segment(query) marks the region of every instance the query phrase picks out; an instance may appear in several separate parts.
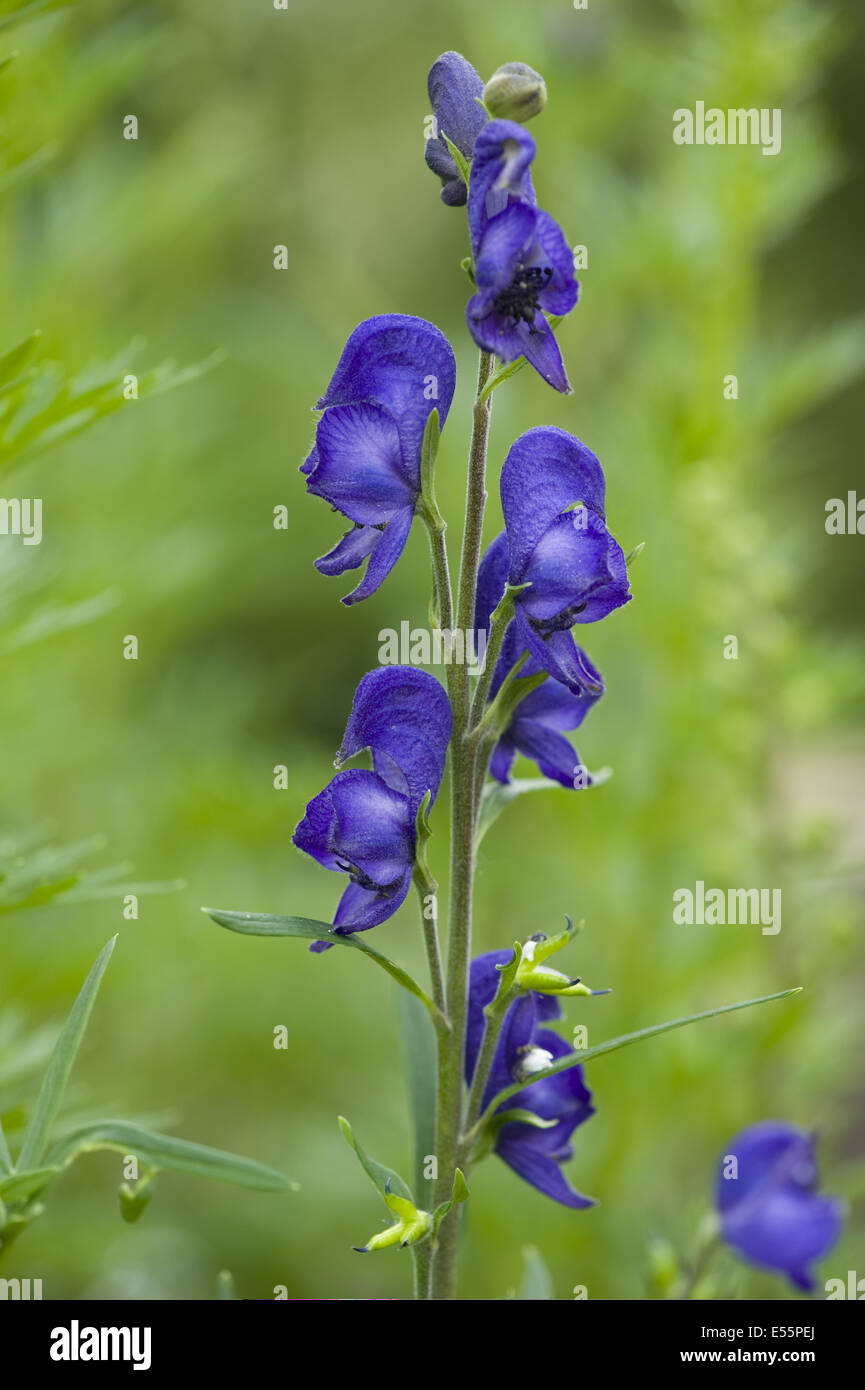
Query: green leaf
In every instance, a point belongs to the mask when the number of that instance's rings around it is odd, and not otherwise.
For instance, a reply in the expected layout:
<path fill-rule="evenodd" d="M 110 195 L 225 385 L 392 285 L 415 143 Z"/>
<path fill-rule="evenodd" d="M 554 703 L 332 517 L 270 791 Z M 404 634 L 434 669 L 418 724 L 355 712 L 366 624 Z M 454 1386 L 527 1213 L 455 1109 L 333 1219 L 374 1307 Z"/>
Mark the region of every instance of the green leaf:
<path fill-rule="evenodd" d="M 523 1269 L 521 1282 L 517 1298 L 522 1301 L 551 1300 L 555 1298 L 553 1278 L 547 1265 L 539 1250 L 533 1246 L 525 1246 L 522 1251 Z"/>
<path fill-rule="evenodd" d="M 420 473 L 421 477 L 421 497 L 432 524 L 440 529 L 444 529 L 444 521 L 439 510 L 436 499 L 434 470 L 440 441 L 440 422 L 438 410 L 434 408 L 427 418 L 422 440 Z"/>
<path fill-rule="evenodd" d="M 218 1284 L 217 1299 L 222 1301 L 237 1300 L 237 1296 L 235 1284 L 232 1273 L 228 1270 L 221 1270 L 218 1276 Z"/>
<path fill-rule="evenodd" d="M 632 549 L 625 557 L 625 561 L 626 567 L 630 567 L 634 560 L 636 560 L 646 547 L 646 541 L 642 541 L 635 545 Z"/>
<path fill-rule="evenodd" d="M 397 997 L 400 1030 L 405 1057 L 406 1076 L 414 1141 L 414 1187 L 420 1206 L 427 1207 L 429 1182 L 423 1173 L 425 1156 L 435 1154 L 434 1139 L 436 1096 L 436 1037 L 427 1012 L 416 998 L 400 990 Z"/>
<path fill-rule="evenodd" d="M 407 1185 L 397 1172 L 375 1161 L 362 1147 L 356 1139 L 350 1123 L 340 1115 L 338 1121 L 342 1134 L 357 1156 L 363 1168 L 383 1198 L 389 1193 L 414 1203 L 413 1197 Z"/>
<path fill-rule="evenodd" d="M 11 1157 L 2 1122 L 2 1117 L 0 1117 L 0 1173 L 9 1173 L 12 1169 L 12 1164 Z"/>
<path fill-rule="evenodd" d="M 138 1221 L 152 1198 L 156 1175 L 154 1170 L 148 1168 L 135 1185 L 125 1182 L 120 1185 L 118 1194 L 122 1219 L 129 1224 L 133 1224 Z"/>
<path fill-rule="evenodd" d="M 520 1108 L 515 1108 L 495 1114 L 489 1123 L 488 1128 L 496 1132 L 505 1124 L 516 1122 L 527 1124 L 540 1129 L 546 1129 L 554 1127 L 560 1121 L 556 1119 L 545 1120 L 534 1112 Z"/>
<path fill-rule="evenodd" d="M 136 1156 L 151 1168 L 175 1171 L 262 1191 L 297 1190 L 298 1186 L 278 1171 L 256 1161 L 186 1140 L 153 1132 L 131 1122 L 120 1120 L 103 1120 L 86 1125 L 65 1136 L 49 1153 L 49 1162 L 66 1167 L 83 1154 L 106 1149 Z"/>
<path fill-rule="evenodd" d="M 11 12 L 0 17 L 0 30 L 25 21 L 43 11 L 64 6 L 69 3 L 69 0 L 22 0 L 21 4 L 17 5 Z"/>
<path fill-rule="evenodd" d="M 479 403 L 482 404 L 489 396 L 496 387 L 516 374 L 526 365 L 527 358 L 522 356 L 499 367 L 488 380 L 479 398 Z M 554 331 L 564 319 L 564 315 L 548 316 L 549 327 Z"/>
<path fill-rule="evenodd" d="M 44 1154 L 52 1125 L 57 1114 L 67 1082 L 84 1034 L 101 981 L 117 939 L 116 934 L 104 947 L 86 979 L 56 1043 L 27 1129 L 17 1165 L 21 1169 L 32 1169 L 38 1165 Z"/>
<path fill-rule="evenodd" d="M 470 1191 L 464 1175 L 458 1166 L 455 1171 L 451 1195 L 449 1199 L 438 1206 L 433 1214 L 432 1232 L 436 1234 L 442 1222 L 456 1203 L 464 1203 L 470 1195 Z"/>
<path fill-rule="evenodd" d="M 433 1018 L 443 1022 L 443 1016 L 435 1004 L 408 973 L 359 938 L 359 934 L 345 935 L 337 934 L 330 924 L 315 919 L 205 908 L 201 910 L 220 925 L 240 934 L 269 937 L 287 937 L 326 942 L 334 946 L 347 947 L 359 951 L 375 962 L 404 988 L 422 1002 Z"/>
<path fill-rule="evenodd" d="M 702 1020 L 765 1003 L 786 998 L 801 992 L 801 987 L 796 987 L 773 994 L 724 1006 L 648 1027 L 629 1034 L 622 1035 L 589 1049 L 567 1054 L 549 1067 L 535 1073 L 526 1081 L 516 1082 L 501 1091 L 491 1100 L 478 1125 L 483 1127 L 501 1104 L 531 1085 L 577 1065 L 582 1065 L 599 1057 L 653 1036 L 659 1035 Z"/>
<path fill-rule="evenodd" d="M 532 792 L 552 790 L 567 791 L 561 784 L 552 779 L 542 778 L 515 779 L 505 785 L 492 780 L 486 784 L 482 796 L 478 824 L 476 844 L 480 843 L 490 828 L 509 804 L 519 796 Z M 584 790 L 599 787 L 609 781 L 613 774 L 611 768 L 605 767 L 590 773 L 591 782 Z"/>
<path fill-rule="evenodd" d="M 470 176 L 470 167 L 461 151 L 443 131 L 439 131 L 440 135 L 444 141 L 457 167 L 459 174 L 467 189 L 469 188 Z"/>
<path fill-rule="evenodd" d="M 31 357 L 40 339 L 41 333 L 37 330 L 21 342 L 0 357 L 0 388 L 5 388 L 8 384 L 16 379 Z"/>
<path fill-rule="evenodd" d="M 16 1171 L 0 1181 L 0 1198 L 6 1202 L 15 1202 L 28 1199 L 40 1191 L 57 1177 L 62 1170 L 59 1166 L 49 1166 L 29 1171 Z"/>

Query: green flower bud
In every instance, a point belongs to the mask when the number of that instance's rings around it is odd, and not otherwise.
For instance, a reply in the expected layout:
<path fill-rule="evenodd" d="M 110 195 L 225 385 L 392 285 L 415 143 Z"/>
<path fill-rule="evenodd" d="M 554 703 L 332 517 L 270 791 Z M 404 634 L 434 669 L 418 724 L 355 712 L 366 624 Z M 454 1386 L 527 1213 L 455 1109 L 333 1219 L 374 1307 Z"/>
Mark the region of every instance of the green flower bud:
<path fill-rule="evenodd" d="M 487 83 L 483 93 L 483 102 L 490 116 L 524 123 L 540 112 L 546 104 L 547 92 L 543 78 L 525 63 L 511 62 L 500 66 Z"/>
<path fill-rule="evenodd" d="M 411 1201 L 387 1191 L 384 1195 L 385 1202 L 398 1218 L 395 1223 L 371 1238 L 364 1247 L 354 1247 L 358 1253 L 366 1253 L 396 1245 L 403 1248 L 417 1243 L 430 1233 L 434 1220 L 430 1213 L 416 1208 Z"/>
<path fill-rule="evenodd" d="M 546 938 L 540 933 L 523 944 L 521 959 L 516 971 L 515 983 L 520 988 L 546 994 L 569 997 L 593 995 L 608 992 L 594 990 L 583 984 L 579 978 L 574 979 L 542 962 L 569 943 L 572 935 L 570 929 L 552 938 Z"/>

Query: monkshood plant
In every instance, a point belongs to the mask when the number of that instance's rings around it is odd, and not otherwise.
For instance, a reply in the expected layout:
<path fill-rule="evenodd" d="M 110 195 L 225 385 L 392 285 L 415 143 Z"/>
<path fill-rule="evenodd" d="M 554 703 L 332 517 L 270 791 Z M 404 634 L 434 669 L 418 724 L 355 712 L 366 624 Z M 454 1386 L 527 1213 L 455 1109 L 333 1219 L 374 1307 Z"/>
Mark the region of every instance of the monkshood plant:
<path fill-rule="evenodd" d="M 458 1227 L 472 1169 L 493 1153 L 536 1190 L 574 1212 L 593 1205 L 565 1176 L 574 1134 L 594 1114 L 586 1067 L 605 1054 L 689 1023 L 796 993 L 792 989 L 691 1014 L 575 1051 L 553 1030 L 565 1000 L 599 994 L 552 962 L 573 939 L 573 927 L 548 935 L 517 924 L 493 950 L 472 957 L 472 907 L 477 845 L 506 804 L 523 791 L 552 786 L 582 791 L 605 779 L 587 772 L 569 739 L 604 692 L 603 678 L 573 635 L 630 602 L 628 559 L 607 525 L 604 472 L 596 455 L 574 435 L 551 424 L 528 430 L 507 450 L 499 485 L 505 528 L 482 555 L 492 393 L 528 363 L 559 396 L 571 391 L 555 328 L 578 302 L 573 253 L 559 225 L 538 203 L 531 178 L 536 145 L 523 123 L 542 108 L 546 94 L 542 79 L 524 64 L 508 63 L 486 85 L 461 55 L 447 52 L 432 66 L 428 86 L 434 114 L 425 161 L 442 182 L 441 200 L 450 208 L 467 207 L 469 254 L 462 263 L 472 283 L 465 323 L 480 352 L 468 458 L 465 516 L 455 585 L 435 488 L 435 458 L 455 390 L 455 355 L 441 330 L 424 320 L 394 313 L 368 319 L 351 332 L 327 389 L 319 400 L 314 446 L 301 466 L 308 492 L 327 501 L 349 528 L 315 567 L 327 577 L 366 568 L 342 603 L 353 606 L 378 590 L 396 566 L 415 519 L 429 535 L 434 617 L 455 651 L 473 629 L 485 660 L 445 660 L 446 689 L 426 671 L 407 666 L 381 667 L 364 675 L 357 687 L 332 780 L 309 804 L 294 834 L 295 845 L 345 882 L 331 922 L 206 908 L 216 922 L 242 934 L 307 938 L 316 953 L 348 947 L 384 968 L 409 996 L 405 1013 L 418 1161 L 413 1186 L 365 1152 L 346 1119 L 340 1126 L 388 1211 L 388 1225 L 356 1249 L 412 1248 L 417 1299 L 456 1297 Z M 397 913 L 413 887 L 417 893 L 430 982 L 424 987 L 368 943 L 365 934 Z M 447 952 L 444 960 L 437 909 L 438 887 L 429 859 L 430 824 L 447 763 L 450 775 Z M 513 779 L 517 752 L 536 762 L 541 778 Z M 370 767 L 343 766 L 366 751 Z"/>
<path fill-rule="evenodd" d="M 137 1178 L 121 1182 L 119 1194 L 121 1216 L 128 1222 L 137 1221 L 153 1196 L 155 1179 L 161 1169 L 269 1192 L 284 1191 L 296 1185 L 280 1173 L 259 1162 L 149 1129 L 137 1122 L 114 1117 L 91 1119 L 72 1124 L 61 1113 L 64 1094 L 104 974 L 117 941 L 116 935 L 106 944 L 95 961 L 57 1038 L 18 1150 L 14 1153 L 0 1120 L 0 1260 L 6 1255 L 19 1235 L 44 1212 L 45 1198 L 52 1187 L 79 1158 L 100 1150 L 110 1150 L 136 1160 Z"/>

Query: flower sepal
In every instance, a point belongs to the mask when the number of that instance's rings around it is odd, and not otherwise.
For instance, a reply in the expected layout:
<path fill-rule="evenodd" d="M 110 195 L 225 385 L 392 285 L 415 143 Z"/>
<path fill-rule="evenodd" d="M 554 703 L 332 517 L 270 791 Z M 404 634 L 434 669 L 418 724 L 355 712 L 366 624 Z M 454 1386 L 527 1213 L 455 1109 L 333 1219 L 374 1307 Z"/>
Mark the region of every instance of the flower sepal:
<path fill-rule="evenodd" d="M 433 1218 L 430 1213 L 416 1208 L 413 1202 L 390 1191 L 389 1179 L 383 1195 L 386 1204 L 397 1217 L 397 1221 L 372 1237 L 364 1247 L 352 1247 L 358 1253 L 368 1253 L 396 1245 L 401 1249 L 418 1243 L 431 1234 L 433 1227 Z"/>
<path fill-rule="evenodd" d="M 338 1120 L 342 1134 L 355 1153 L 361 1165 L 389 1209 L 398 1218 L 384 1230 L 374 1235 L 363 1247 L 353 1247 L 359 1254 L 396 1246 L 401 1249 L 419 1244 L 436 1233 L 441 1223 L 456 1203 L 464 1202 L 469 1197 L 469 1189 L 461 1170 L 456 1169 L 450 1198 L 440 1204 L 432 1213 L 416 1207 L 411 1191 L 399 1174 L 376 1161 L 362 1147 L 356 1139 L 351 1124 L 341 1115 Z"/>
<path fill-rule="evenodd" d="M 550 938 L 539 932 L 523 944 L 514 982 L 518 988 L 542 994 L 563 997 L 593 996 L 612 992 L 608 990 L 595 990 L 585 985 L 579 977 L 573 978 L 543 963 L 551 956 L 570 943 L 578 930 L 567 917 L 568 926 L 566 930 Z"/>

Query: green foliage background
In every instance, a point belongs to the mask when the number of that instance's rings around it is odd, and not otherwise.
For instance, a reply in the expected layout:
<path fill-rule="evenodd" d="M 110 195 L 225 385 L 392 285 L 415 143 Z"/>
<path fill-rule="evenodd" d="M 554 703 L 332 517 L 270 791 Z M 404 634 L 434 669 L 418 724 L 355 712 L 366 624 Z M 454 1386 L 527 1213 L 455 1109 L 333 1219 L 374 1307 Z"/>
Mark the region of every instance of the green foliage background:
<path fill-rule="evenodd" d="M 352 326 L 370 314 L 401 311 L 433 318 L 456 345 L 460 384 L 439 457 L 439 498 L 457 534 L 475 356 L 464 325 L 464 220 L 443 206 L 422 159 L 427 67 L 443 49 L 460 48 L 484 74 L 517 57 L 544 72 L 551 101 L 534 126 L 538 196 L 589 255 L 580 306 L 560 332 L 575 393 L 561 399 L 527 371 L 495 393 L 488 535 L 500 525 L 494 478 L 511 438 L 545 421 L 579 433 L 606 465 L 611 526 L 626 548 L 647 541 L 632 574 L 636 601 L 584 636 L 609 691 L 579 735 L 584 761 L 616 771 L 598 792 L 528 797 L 508 810 L 485 842 L 478 883 L 477 948 L 557 927 L 566 911 L 587 921 L 568 964 L 613 995 L 568 1010 L 593 1041 L 658 1020 L 802 983 L 797 999 L 699 1026 L 598 1061 L 590 1077 L 599 1113 L 578 1135 L 571 1179 L 602 1204 L 576 1215 L 543 1200 L 492 1159 L 473 1175 L 462 1294 L 498 1299 L 519 1282 L 521 1246 L 541 1249 L 558 1299 L 585 1283 L 591 1298 L 644 1298 L 650 1241 L 665 1236 L 687 1257 L 725 1144 L 743 1125 L 774 1116 L 819 1129 L 825 1185 L 854 1202 L 845 1235 L 822 1277 L 863 1269 L 862 991 L 862 538 L 826 537 L 823 504 L 860 480 L 864 186 L 855 180 L 863 38 L 854 7 L 783 0 L 594 1 L 581 13 L 564 0 L 371 0 L 368 4 L 113 0 L 22 8 L 0 4 L 0 102 L 0 352 L 37 330 L 39 429 L 0 449 L 3 495 L 44 497 L 44 544 L 0 538 L 2 816 L 11 862 L 30 839 L 65 844 L 103 833 L 87 864 L 133 862 L 137 877 L 184 890 L 142 897 L 139 921 L 123 922 L 119 892 L 5 913 L 0 921 L 0 1107 L 14 1146 L 36 1082 L 27 1078 L 105 939 L 122 931 L 77 1069 L 71 1105 L 175 1116 L 182 1135 L 253 1156 L 291 1174 L 302 1191 L 276 1197 L 165 1175 L 139 1225 L 120 1223 L 118 1156 L 96 1156 L 71 1171 L 1 1272 L 43 1278 L 45 1297 L 214 1298 L 218 1269 L 232 1269 L 240 1297 L 406 1297 L 410 1257 L 389 1252 L 361 1262 L 350 1250 L 377 1229 L 383 1210 L 336 1129 L 340 1111 L 380 1160 L 410 1172 L 409 1135 L 393 984 L 349 951 L 311 957 L 299 942 L 243 940 L 210 924 L 199 905 L 330 917 L 339 885 L 289 845 L 304 805 L 328 777 L 357 678 L 376 662 L 380 628 L 427 622 L 426 543 L 418 527 L 398 573 L 372 601 L 348 612 L 310 562 L 339 535 L 340 521 L 305 494 L 296 470 L 314 430 L 310 411 Z M 674 146 L 671 112 L 700 98 L 709 105 L 783 108 L 783 152 Z M 709 885 L 781 887 L 784 929 L 674 927 L 670 895 L 700 878 Z M 118 402 L 120 376 L 167 360 L 212 366 L 176 391 L 126 404 L 85 434 L 75 432 Z M 410 906 L 376 932 L 375 946 L 421 972 L 418 930 Z M 729 1264 L 716 1291 L 787 1298 L 781 1281 Z M 138 635 L 140 660 L 122 660 L 122 638 Z M 722 378 L 739 375 L 739 401 L 723 400 Z M 138 142 L 121 138 L 125 114 L 139 116 Z M 289 246 L 289 270 L 272 269 L 275 244 Z M 290 789 L 273 790 L 274 765 L 288 765 Z M 289 531 L 272 529 L 276 505 L 288 505 Z M 81 420 L 72 398 L 97 381 Z M 289 1051 L 273 1049 L 273 1028 L 288 1027 Z M 728 633 L 739 637 L 738 661 L 721 656 Z M 444 833 L 432 847 L 444 878 Z"/>

